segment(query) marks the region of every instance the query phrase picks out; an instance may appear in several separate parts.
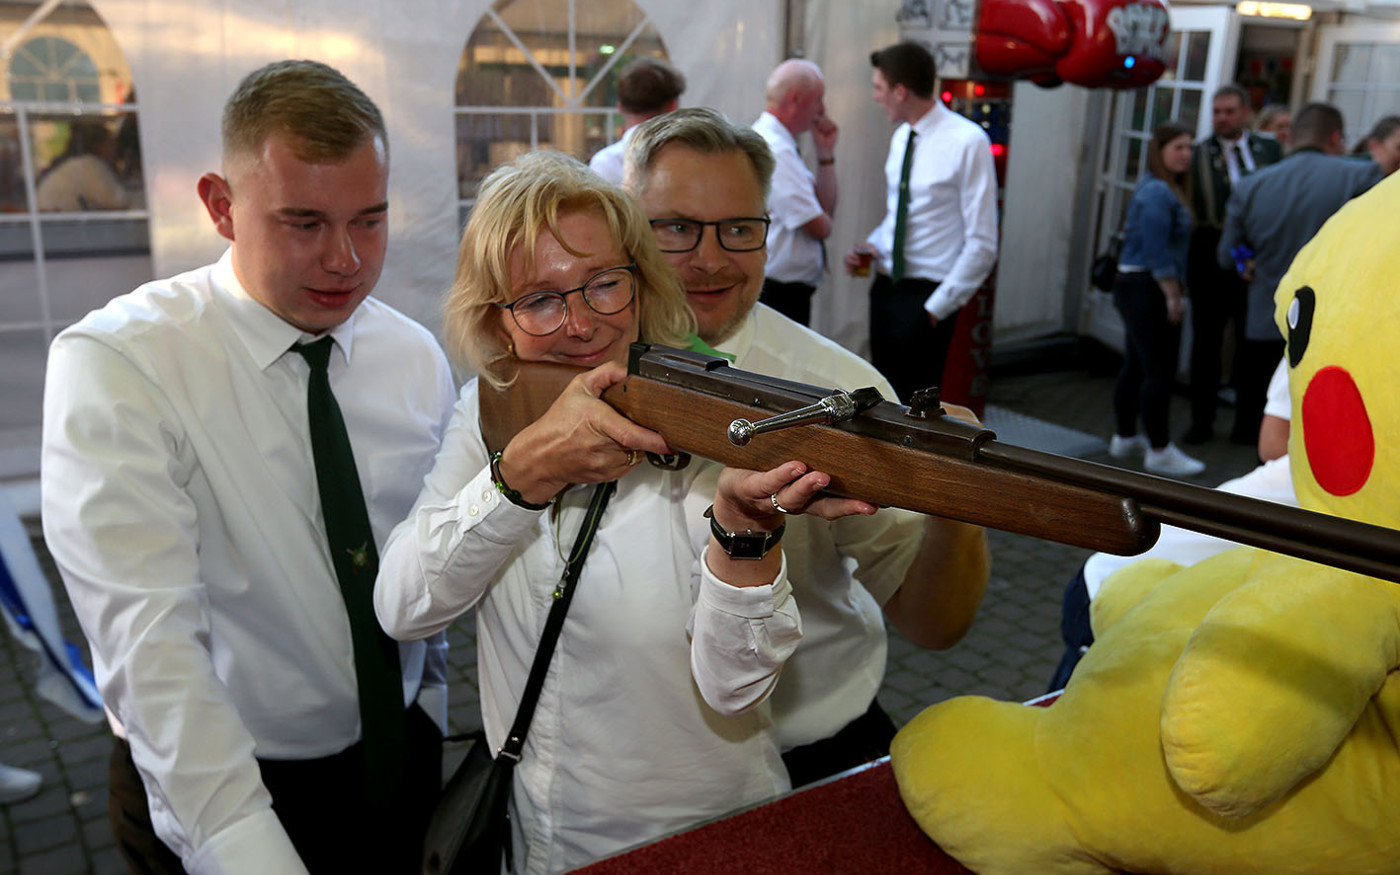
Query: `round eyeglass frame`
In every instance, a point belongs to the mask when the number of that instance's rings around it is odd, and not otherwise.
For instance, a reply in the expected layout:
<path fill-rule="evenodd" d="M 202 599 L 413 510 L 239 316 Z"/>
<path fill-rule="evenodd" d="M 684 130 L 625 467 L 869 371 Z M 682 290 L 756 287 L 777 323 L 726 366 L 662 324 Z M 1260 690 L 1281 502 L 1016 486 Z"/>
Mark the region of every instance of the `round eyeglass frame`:
<path fill-rule="evenodd" d="M 568 295 L 578 292 L 589 310 L 599 315 L 607 316 L 622 312 L 636 300 L 637 292 L 637 263 L 628 264 L 605 269 L 592 275 L 580 286 L 563 291 L 549 290 L 540 290 L 527 293 L 508 304 L 495 301 L 495 306 L 508 311 L 520 330 L 532 336 L 543 337 L 552 334 L 568 321 Z M 551 330 L 541 332 L 533 331 L 525 326 L 515 312 L 516 305 L 523 301 L 541 295 L 555 296 L 564 304 L 559 321 Z M 625 302 L 615 309 L 604 311 L 595 306 L 588 296 L 586 289 L 595 280 L 605 275 L 620 271 L 627 272 L 631 292 Z"/>

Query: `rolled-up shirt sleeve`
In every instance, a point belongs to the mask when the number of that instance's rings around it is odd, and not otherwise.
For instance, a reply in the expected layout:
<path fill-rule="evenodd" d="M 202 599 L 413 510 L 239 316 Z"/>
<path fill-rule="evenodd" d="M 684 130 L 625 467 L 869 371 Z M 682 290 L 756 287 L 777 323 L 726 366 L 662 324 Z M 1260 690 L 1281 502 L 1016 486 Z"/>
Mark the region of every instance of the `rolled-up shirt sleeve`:
<path fill-rule="evenodd" d="M 254 740 L 213 666 L 209 601 L 197 553 L 200 535 L 194 502 L 185 487 L 194 463 L 177 417 L 151 377 L 124 355 L 97 338 L 76 334 L 59 336 L 50 350 L 44 407 L 43 516 L 46 540 L 59 566 L 79 622 L 91 644 L 98 683 L 106 704 L 122 727 L 147 790 L 154 830 L 192 873 L 253 872 L 302 873 L 306 871 L 273 809 L 254 756 Z"/>
<path fill-rule="evenodd" d="M 781 670 L 802 637 L 801 619 L 787 577 L 786 556 L 773 583 L 750 587 L 735 587 L 714 576 L 703 552 L 699 560 L 701 580 L 689 623 L 692 674 L 706 702 L 720 714 L 733 717 L 764 702 L 778 681 Z"/>

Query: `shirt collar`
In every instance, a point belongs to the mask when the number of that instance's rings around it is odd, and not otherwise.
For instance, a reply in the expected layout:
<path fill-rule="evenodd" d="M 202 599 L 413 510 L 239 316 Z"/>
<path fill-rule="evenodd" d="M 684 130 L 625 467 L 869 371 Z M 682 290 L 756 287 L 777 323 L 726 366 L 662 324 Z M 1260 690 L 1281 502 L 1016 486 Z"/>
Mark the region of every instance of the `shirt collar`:
<path fill-rule="evenodd" d="M 238 279 L 232 264 L 232 247 L 223 254 L 216 264 L 212 276 L 212 287 L 223 298 L 232 330 L 249 352 L 257 366 L 264 370 L 282 357 L 293 345 L 310 341 L 317 338 L 288 323 L 250 295 Z M 347 363 L 350 359 L 356 313 L 329 332 Z"/>
<path fill-rule="evenodd" d="M 950 111 L 946 109 L 940 101 L 934 101 L 929 110 L 917 120 L 909 125 L 917 132 L 920 138 L 925 138 L 943 122 Z"/>
<path fill-rule="evenodd" d="M 795 137 L 782 121 L 765 109 L 753 127 L 758 128 L 762 127 L 777 134 L 788 142 L 796 149 L 797 142 Z"/>
<path fill-rule="evenodd" d="M 745 357 L 753 343 L 756 331 L 757 311 L 767 305 L 756 302 L 745 317 L 733 335 L 722 343 L 716 345 L 718 351 L 733 356 L 733 360 L 737 362 Z"/>

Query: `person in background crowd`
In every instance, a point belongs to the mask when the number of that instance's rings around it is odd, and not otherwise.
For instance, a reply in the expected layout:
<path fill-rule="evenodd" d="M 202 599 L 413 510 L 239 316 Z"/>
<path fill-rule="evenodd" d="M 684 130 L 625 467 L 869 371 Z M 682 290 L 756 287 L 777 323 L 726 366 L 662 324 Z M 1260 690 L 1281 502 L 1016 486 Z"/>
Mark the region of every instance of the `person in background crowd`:
<path fill-rule="evenodd" d="M 1186 282 L 1190 292 L 1190 316 L 1192 332 L 1190 355 L 1191 422 L 1181 439 L 1186 444 L 1202 444 L 1212 438 L 1221 385 L 1227 325 L 1234 329 L 1229 346 L 1235 353 L 1230 370 L 1236 374 L 1238 354 L 1243 344 L 1246 286 L 1233 269 L 1220 268 L 1215 257 L 1228 198 L 1235 186 L 1250 173 L 1279 160 L 1283 154 L 1278 141 L 1249 133 L 1247 126 L 1250 104 L 1245 90 L 1231 83 L 1218 89 L 1212 100 L 1212 134 L 1198 143 L 1192 154 L 1191 181 L 1192 212 L 1194 220 L 1188 254 Z M 1239 418 L 1238 413 L 1230 436 L 1233 442 L 1252 444 L 1257 436 L 1258 422 Z"/>
<path fill-rule="evenodd" d="M 639 464 L 646 454 L 671 452 L 660 435 L 631 422 L 598 398 L 605 389 L 625 379 L 629 345 L 635 341 L 684 346 L 694 321 L 635 201 L 569 156 L 540 150 L 488 175 L 461 240 L 457 276 L 445 306 L 444 331 L 455 360 L 481 374 L 466 385 L 415 510 L 390 536 L 374 595 L 379 616 L 389 633 L 405 639 L 431 636 L 474 609 L 478 628 L 482 715 L 491 750 L 499 750 L 515 718 L 544 623 L 595 485 L 617 481 L 578 579 L 513 784 L 514 872 L 559 873 L 788 789 L 764 699 L 802 633 L 784 558 L 784 513 L 874 514 L 868 503 L 817 495 L 831 478 L 791 461 L 765 473 L 694 465 L 679 470 Z M 498 388 L 515 379 L 518 362 L 548 361 L 592 368 L 572 381 L 547 412 L 500 447 L 487 448 L 479 420 L 482 380 Z M 750 559 L 727 545 L 737 531 L 757 543 Z"/>
<path fill-rule="evenodd" d="M 644 55 L 631 62 L 620 72 L 617 83 L 618 107 L 623 119 L 624 129 L 619 140 L 599 150 L 590 160 L 589 167 L 610 182 L 622 183 L 625 149 L 632 129 L 638 124 L 658 115 L 675 110 L 686 87 L 685 75 L 664 60 Z"/>
<path fill-rule="evenodd" d="M 59 335 L 50 349 L 44 401 L 42 496 L 43 531 L 92 650 L 96 677 L 115 733 L 108 809 L 119 848 L 132 871 L 160 873 L 419 872 L 422 838 L 441 785 L 441 729 L 446 725 L 445 638 L 396 647 L 378 627 L 370 601 L 379 544 L 407 513 L 433 460 L 455 393 L 447 358 L 427 330 L 373 297 L 387 244 L 388 143 L 382 115 L 369 97 L 336 70 L 314 61 L 281 61 L 244 77 L 223 109 L 223 172 L 203 175 L 197 188 L 216 229 L 231 245 L 218 262 L 119 296 Z"/>
<path fill-rule="evenodd" d="M 1368 134 L 1358 142 L 1352 153 L 1362 155 L 1369 154 L 1385 177 L 1400 169 L 1400 116 L 1391 115 L 1379 119 Z"/>
<path fill-rule="evenodd" d="M 831 233 L 838 192 L 834 152 L 838 127 L 825 113 L 824 101 L 825 85 L 820 69 L 808 60 L 790 59 L 780 64 L 770 75 L 766 88 L 766 110 L 752 126 L 768 142 L 776 163 L 767 211 L 771 222 L 767 237 L 767 270 L 760 300 L 802 325 L 810 325 L 811 299 L 825 267 L 823 242 Z M 817 170 L 814 176 L 799 153 L 797 138 L 810 130 L 816 152 Z"/>
<path fill-rule="evenodd" d="M 1231 194 L 1216 256 L 1221 267 L 1239 265 L 1248 284 L 1245 339 L 1238 361 L 1236 426 L 1247 426 L 1257 442 L 1268 384 L 1286 345 L 1273 318 L 1275 289 L 1297 253 L 1344 203 L 1371 188 L 1382 176 L 1381 166 L 1344 157 L 1342 114 L 1326 103 L 1309 103 L 1294 117 L 1292 150 L 1286 159 L 1243 180 Z M 1245 259 L 1235 258 L 1240 246 L 1253 254 Z"/>
<path fill-rule="evenodd" d="M 35 195 L 39 210 L 67 212 L 126 209 L 130 203 L 130 196 L 118 177 L 114 164 L 117 152 L 117 141 L 104 122 L 88 120 L 73 123 L 68 143 L 64 151 L 37 180 Z"/>
<path fill-rule="evenodd" d="M 936 71 L 933 56 L 919 44 L 904 42 L 876 51 L 871 55 L 873 98 L 896 126 L 885 166 L 887 211 L 881 223 L 844 259 L 849 272 L 859 269 L 863 252 L 878 259 L 878 274 L 870 290 L 870 343 L 872 364 L 892 382 L 900 400 L 907 403 L 915 391 L 940 385 L 958 313 L 990 273 L 996 261 L 998 241 L 996 197 L 997 183 L 988 137 L 980 126 L 943 106 L 934 93 Z"/>
<path fill-rule="evenodd" d="M 875 698 L 884 678 L 887 650 L 886 619 L 915 645 L 943 650 L 956 644 L 971 626 L 990 576 L 985 530 L 973 526 L 887 507 L 874 516 L 850 516 L 830 523 L 808 516 L 790 517 L 784 550 L 803 618 L 804 637 L 787 663 L 770 701 L 785 764 L 794 786 L 801 786 L 888 754 L 896 727 Z M 733 360 L 740 369 L 803 383 L 844 388 L 873 386 L 892 398 L 890 384 L 865 360 L 759 302 L 766 261 L 760 215 L 774 161 L 758 133 L 706 108 L 683 109 L 640 126 L 627 154 L 626 185 L 642 205 L 664 255 L 683 285 L 704 342 L 691 347 Z M 970 410 L 945 403 L 948 413 L 976 423 Z"/>
<path fill-rule="evenodd" d="M 1169 438 L 1169 406 L 1177 367 L 1180 329 L 1185 307 L 1184 279 L 1191 224 L 1188 208 L 1192 149 L 1192 129 L 1173 121 L 1157 127 L 1147 147 L 1147 169 L 1136 186 L 1126 214 L 1123 243 L 1113 299 L 1125 327 L 1124 360 L 1113 391 L 1116 431 L 1110 441 L 1109 454 L 1120 459 L 1143 452 L 1145 470 L 1155 474 L 1179 477 L 1200 475 L 1206 465 L 1184 453 Z M 1140 418 L 1146 435 L 1137 431 Z"/>
<path fill-rule="evenodd" d="M 1273 137 L 1285 150 L 1291 142 L 1291 113 L 1288 107 L 1282 104 L 1268 104 L 1261 109 L 1255 118 L 1255 131 L 1261 135 Z"/>

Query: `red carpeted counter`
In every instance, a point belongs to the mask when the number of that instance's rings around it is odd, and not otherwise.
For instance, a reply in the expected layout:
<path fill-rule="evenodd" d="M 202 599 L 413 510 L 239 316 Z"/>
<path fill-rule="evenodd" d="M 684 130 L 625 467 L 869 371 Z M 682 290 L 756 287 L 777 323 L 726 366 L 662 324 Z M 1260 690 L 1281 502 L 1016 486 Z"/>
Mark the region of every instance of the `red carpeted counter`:
<path fill-rule="evenodd" d="M 806 875 L 810 873 L 861 873 L 867 875 L 971 875 L 970 871 L 948 856 L 920 831 L 902 803 L 887 758 L 755 808 L 600 861 L 576 871 L 577 875 L 656 875 L 660 873 L 772 875 Z"/>

